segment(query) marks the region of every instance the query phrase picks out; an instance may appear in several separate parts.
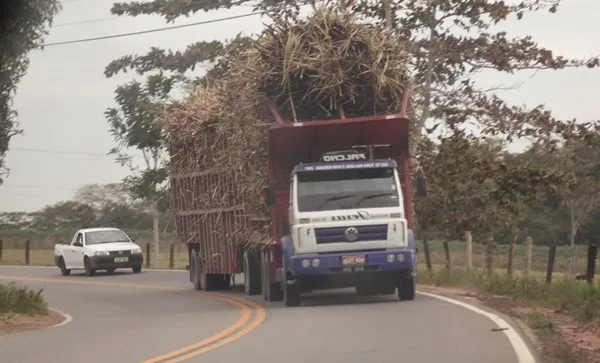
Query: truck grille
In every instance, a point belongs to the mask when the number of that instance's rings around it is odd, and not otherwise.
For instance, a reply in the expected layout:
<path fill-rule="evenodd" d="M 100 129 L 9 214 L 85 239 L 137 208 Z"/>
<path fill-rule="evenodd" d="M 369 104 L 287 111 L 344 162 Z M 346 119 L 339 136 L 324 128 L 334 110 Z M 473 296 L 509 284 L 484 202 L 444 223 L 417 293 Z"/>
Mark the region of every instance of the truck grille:
<path fill-rule="evenodd" d="M 130 256 L 131 254 L 131 250 L 126 250 L 122 251 L 110 251 L 110 256 Z M 120 253 L 121 252 L 123 253 Z"/>
<path fill-rule="evenodd" d="M 342 227 L 315 228 L 316 240 L 317 244 L 336 243 L 345 243 L 349 242 L 345 236 L 345 231 L 354 226 L 346 226 Z M 387 236 L 388 224 L 377 225 L 359 226 L 355 227 L 358 231 L 358 238 L 354 242 L 378 240 L 387 240 Z"/>

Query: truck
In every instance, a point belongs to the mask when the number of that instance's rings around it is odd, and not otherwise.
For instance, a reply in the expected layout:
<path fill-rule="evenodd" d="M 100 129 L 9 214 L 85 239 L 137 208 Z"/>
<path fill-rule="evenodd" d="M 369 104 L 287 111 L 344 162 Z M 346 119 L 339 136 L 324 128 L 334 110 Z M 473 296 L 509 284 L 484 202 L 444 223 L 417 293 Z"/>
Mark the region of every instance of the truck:
<path fill-rule="evenodd" d="M 275 105 L 267 100 L 266 106 L 274 120 L 267 130 L 267 161 L 268 175 L 263 191 L 264 202 L 270 210 L 270 240 L 258 247 L 228 243 L 222 236 L 233 234 L 236 223 L 258 223 L 244 213 L 242 195 L 231 199 L 228 205 L 215 208 L 193 209 L 188 202 L 191 185 L 208 188 L 219 180 L 215 175 L 219 170 L 206 170 L 171 176 L 172 199 L 178 238 L 188 246 L 190 280 L 196 290 L 222 290 L 230 288 L 233 274 L 243 273 L 245 294 L 262 296 L 267 301 L 283 301 L 286 306 L 300 306 L 302 295 L 316 290 L 354 287 L 359 295 L 396 295 L 401 300 L 412 300 L 415 296 L 417 251 L 413 223 L 411 192 L 409 119 L 408 115 L 409 95 L 407 90 L 399 113 L 364 117 L 347 117 L 341 107 L 335 119 L 286 122 Z M 427 191 L 425 175 L 418 175 L 417 180 L 417 195 L 425 196 Z"/>
<path fill-rule="evenodd" d="M 139 245 L 135 244 L 124 231 L 116 228 L 87 228 L 76 231 L 70 243 L 66 244 L 56 244 L 54 249 L 55 265 L 60 269 L 62 276 L 69 276 L 72 270 L 84 270 L 87 276 L 94 276 L 97 270 L 106 270 L 110 275 L 117 269 L 128 268 L 132 269 L 133 273 L 140 273 L 142 269 L 143 259 L 143 252 Z"/>

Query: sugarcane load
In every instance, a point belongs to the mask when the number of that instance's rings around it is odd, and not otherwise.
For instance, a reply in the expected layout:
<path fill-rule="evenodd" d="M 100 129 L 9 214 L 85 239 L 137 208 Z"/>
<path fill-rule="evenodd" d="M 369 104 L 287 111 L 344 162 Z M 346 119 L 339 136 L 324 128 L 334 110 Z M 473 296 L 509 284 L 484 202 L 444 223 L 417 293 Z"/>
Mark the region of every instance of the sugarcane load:
<path fill-rule="evenodd" d="M 286 306 L 300 305 L 302 294 L 318 289 L 353 287 L 362 295 L 395 294 L 402 300 L 413 300 L 415 295 L 416 251 L 413 229 L 409 156 L 409 99 L 410 79 L 407 68 L 408 56 L 404 42 L 394 34 L 367 23 L 343 11 L 320 8 L 307 18 L 298 20 L 277 20 L 240 52 L 222 61 L 218 76 L 168 112 L 164 125 L 169 141 L 172 201 L 179 241 L 186 245 L 189 254 L 190 280 L 197 290 L 228 290 L 233 274 L 243 273 L 245 290 L 248 295 L 262 294 L 267 301 L 283 300 Z M 418 193 L 425 195 L 424 184 L 419 183 Z"/>

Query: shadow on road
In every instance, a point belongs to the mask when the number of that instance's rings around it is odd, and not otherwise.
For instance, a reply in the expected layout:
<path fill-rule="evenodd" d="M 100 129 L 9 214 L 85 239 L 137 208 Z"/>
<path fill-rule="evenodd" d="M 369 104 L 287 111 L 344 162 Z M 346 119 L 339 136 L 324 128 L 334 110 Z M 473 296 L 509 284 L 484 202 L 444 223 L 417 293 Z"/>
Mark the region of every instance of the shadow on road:
<path fill-rule="evenodd" d="M 301 306 L 307 308 L 312 307 L 343 305 L 371 304 L 400 303 L 395 295 L 359 296 L 352 287 L 349 289 L 343 289 L 321 290 L 311 293 L 303 294 Z M 260 303 L 264 304 L 270 308 L 285 308 L 283 302 L 276 302 L 270 303 L 263 300 L 261 295 L 250 298 L 254 299 L 258 299 Z M 243 286 L 238 285 L 226 291 L 229 294 L 241 297 L 246 297 Z"/>

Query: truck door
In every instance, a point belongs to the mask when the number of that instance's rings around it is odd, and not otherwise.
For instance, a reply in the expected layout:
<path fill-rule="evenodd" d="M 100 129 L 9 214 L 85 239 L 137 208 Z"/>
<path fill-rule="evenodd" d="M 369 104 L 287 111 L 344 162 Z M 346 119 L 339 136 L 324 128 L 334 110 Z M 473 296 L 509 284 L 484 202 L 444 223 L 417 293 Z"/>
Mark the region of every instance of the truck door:
<path fill-rule="evenodd" d="M 79 232 L 75 238 L 72 242 L 70 247 L 68 251 L 68 267 L 76 269 L 83 268 L 83 258 L 84 254 L 83 250 L 84 242 L 83 233 Z"/>

